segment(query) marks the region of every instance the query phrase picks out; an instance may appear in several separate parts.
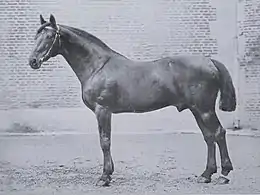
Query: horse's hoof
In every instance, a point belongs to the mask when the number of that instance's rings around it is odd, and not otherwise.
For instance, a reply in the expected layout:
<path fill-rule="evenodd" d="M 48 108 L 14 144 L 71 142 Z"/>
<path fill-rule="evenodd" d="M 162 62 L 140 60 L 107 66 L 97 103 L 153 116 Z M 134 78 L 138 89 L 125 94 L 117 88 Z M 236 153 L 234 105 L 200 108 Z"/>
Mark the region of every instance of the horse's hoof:
<path fill-rule="evenodd" d="M 228 184 L 230 180 L 223 176 L 219 176 L 216 182 L 216 184 L 221 184 L 219 185 Z"/>
<path fill-rule="evenodd" d="M 112 178 L 110 177 L 112 176 L 107 175 L 105 176 L 103 176 L 97 181 L 96 186 L 104 187 L 108 187 Z"/>
<path fill-rule="evenodd" d="M 207 178 L 203 176 L 199 176 L 197 179 L 197 183 L 210 183 L 211 182 L 211 178 Z"/>

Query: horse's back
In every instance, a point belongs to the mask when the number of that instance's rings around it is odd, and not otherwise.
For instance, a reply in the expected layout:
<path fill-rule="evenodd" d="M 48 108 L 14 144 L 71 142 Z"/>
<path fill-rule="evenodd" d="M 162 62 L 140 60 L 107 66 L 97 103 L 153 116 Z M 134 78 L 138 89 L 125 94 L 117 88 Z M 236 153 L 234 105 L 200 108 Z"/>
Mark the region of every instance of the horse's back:
<path fill-rule="evenodd" d="M 167 70 L 168 71 L 173 70 L 171 71 L 177 72 L 181 70 L 192 73 L 191 75 L 195 76 L 199 72 L 205 76 L 217 76 L 218 74 L 218 70 L 214 64 L 209 57 L 205 57 L 200 55 L 176 55 L 174 56 L 166 57 L 151 61 L 136 61 L 128 60 L 124 62 L 126 63 L 120 64 L 121 65 L 126 66 L 129 70 L 146 71 L 147 73 L 151 71 L 159 71 L 159 73 L 162 69 L 163 71 Z"/>

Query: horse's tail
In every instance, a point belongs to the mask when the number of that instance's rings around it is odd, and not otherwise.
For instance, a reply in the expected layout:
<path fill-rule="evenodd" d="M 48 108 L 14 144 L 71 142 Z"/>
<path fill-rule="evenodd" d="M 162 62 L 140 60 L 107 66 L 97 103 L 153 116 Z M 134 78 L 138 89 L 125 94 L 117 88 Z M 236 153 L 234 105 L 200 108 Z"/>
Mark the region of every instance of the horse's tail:
<path fill-rule="evenodd" d="M 219 72 L 220 91 L 221 92 L 220 96 L 220 100 L 219 107 L 221 110 L 231 112 L 231 111 L 235 111 L 236 107 L 236 96 L 235 89 L 233 84 L 232 79 L 225 65 L 216 60 L 212 59 L 211 60 L 214 64 L 218 70 Z"/>

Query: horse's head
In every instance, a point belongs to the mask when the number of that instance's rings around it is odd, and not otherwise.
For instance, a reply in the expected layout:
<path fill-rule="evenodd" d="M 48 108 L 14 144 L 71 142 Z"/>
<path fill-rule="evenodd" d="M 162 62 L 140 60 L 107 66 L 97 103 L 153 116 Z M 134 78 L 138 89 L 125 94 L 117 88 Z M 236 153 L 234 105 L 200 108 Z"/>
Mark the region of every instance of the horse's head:
<path fill-rule="evenodd" d="M 60 44 L 60 29 L 58 25 L 57 26 L 56 21 L 53 15 L 50 15 L 50 17 L 49 22 L 46 22 L 43 18 L 41 14 L 40 16 L 41 26 L 37 31 L 35 38 L 35 42 L 34 47 L 31 54 L 29 58 L 29 65 L 34 69 L 38 69 L 40 68 L 42 63 L 48 60 L 48 59 L 57 55 L 59 50 Z"/>

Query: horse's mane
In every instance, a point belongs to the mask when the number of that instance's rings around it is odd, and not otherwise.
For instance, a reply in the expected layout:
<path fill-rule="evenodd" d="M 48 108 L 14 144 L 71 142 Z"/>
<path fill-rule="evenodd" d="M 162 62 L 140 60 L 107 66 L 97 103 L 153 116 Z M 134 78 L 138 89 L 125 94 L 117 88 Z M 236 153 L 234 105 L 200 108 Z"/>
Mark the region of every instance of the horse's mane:
<path fill-rule="evenodd" d="M 83 38 L 84 39 L 86 39 L 91 42 L 101 47 L 106 49 L 111 50 L 111 48 L 109 47 L 102 41 L 98 38 L 91 34 L 83 30 L 76 28 L 64 25 L 59 25 L 62 26 L 64 28 L 65 28 L 70 31 L 71 31 L 77 35 Z"/>
<path fill-rule="evenodd" d="M 87 40 L 97 45 L 106 50 L 111 51 L 123 57 L 126 57 L 121 54 L 117 52 L 112 49 L 102 41 L 100 39 L 93 35 L 83 30 L 77 28 L 59 24 L 59 26 L 60 26 L 70 31 L 76 35 L 80 37 L 84 40 Z M 51 26 L 51 23 L 49 22 L 47 22 L 41 26 L 37 31 L 37 34 L 41 32 L 45 27 L 50 26 Z"/>

